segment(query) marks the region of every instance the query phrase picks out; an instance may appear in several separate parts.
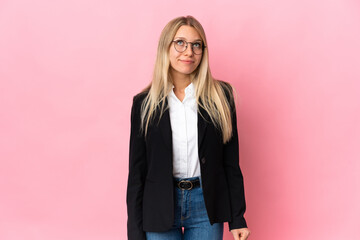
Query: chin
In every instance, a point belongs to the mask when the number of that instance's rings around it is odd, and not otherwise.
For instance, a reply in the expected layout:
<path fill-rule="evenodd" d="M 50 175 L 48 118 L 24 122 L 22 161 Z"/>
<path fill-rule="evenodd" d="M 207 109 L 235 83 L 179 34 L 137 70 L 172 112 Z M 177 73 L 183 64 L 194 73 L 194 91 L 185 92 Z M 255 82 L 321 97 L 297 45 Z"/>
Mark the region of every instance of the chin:
<path fill-rule="evenodd" d="M 181 68 L 178 68 L 172 69 L 181 74 L 183 74 L 188 75 L 192 73 L 196 70 L 196 68 L 194 69 L 184 68 L 186 69 L 179 67 Z"/>
<path fill-rule="evenodd" d="M 190 74 L 194 72 L 195 70 L 196 69 L 191 69 L 189 70 L 188 68 L 187 70 L 179 71 L 181 73 L 186 74 Z"/>

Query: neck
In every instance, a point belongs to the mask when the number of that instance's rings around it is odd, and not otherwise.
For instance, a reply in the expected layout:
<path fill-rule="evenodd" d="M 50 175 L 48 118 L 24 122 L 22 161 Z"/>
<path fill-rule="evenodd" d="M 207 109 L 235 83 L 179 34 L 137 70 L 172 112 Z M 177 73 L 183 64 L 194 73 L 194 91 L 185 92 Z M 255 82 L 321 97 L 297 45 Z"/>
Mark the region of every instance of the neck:
<path fill-rule="evenodd" d="M 172 75 L 172 79 L 174 86 L 175 90 L 180 91 L 184 91 L 187 86 L 191 83 L 190 76 L 190 75 L 176 73 L 172 72 L 171 77 Z"/>

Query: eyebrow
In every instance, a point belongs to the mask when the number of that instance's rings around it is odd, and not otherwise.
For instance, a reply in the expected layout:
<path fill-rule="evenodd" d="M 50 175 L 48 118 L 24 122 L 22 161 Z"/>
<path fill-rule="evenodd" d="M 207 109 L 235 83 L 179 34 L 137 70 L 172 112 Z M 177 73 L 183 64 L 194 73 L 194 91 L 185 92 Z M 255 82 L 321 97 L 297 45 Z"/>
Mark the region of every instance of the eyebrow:
<path fill-rule="evenodd" d="M 185 39 L 186 41 L 186 38 L 184 37 L 176 37 L 176 39 Z M 200 39 L 196 39 L 193 41 L 203 41 Z"/>

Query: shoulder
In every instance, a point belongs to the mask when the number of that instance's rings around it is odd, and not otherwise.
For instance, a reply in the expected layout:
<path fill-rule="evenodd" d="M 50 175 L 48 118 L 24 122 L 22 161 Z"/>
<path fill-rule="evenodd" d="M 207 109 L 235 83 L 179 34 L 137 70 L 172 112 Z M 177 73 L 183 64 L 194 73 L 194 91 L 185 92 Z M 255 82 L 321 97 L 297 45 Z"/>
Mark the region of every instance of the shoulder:
<path fill-rule="evenodd" d="M 134 96 L 133 97 L 133 106 L 139 106 L 141 105 L 143 101 L 146 97 L 147 96 L 149 91 L 148 90 L 144 90 L 138 93 Z"/>
<path fill-rule="evenodd" d="M 226 95 L 232 95 L 233 93 L 233 88 L 231 84 L 225 81 L 221 80 L 215 80 L 217 83 L 218 81 L 218 83 Z"/>
<path fill-rule="evenodd" d="M 141 112 L 141 107 L 144 100 L 147 95 L 148 92 L 146 91 L 140 91 L 142 92 L 138 93 L 134 96 L 133 97 L 133 101 L 131 109 L 131 114 L 133 117 L 140 118 Z"/>
<path fill-rule="evenodd" d="M 223 80 L 213 80 L 219 83 L 221 87 L 222 86 L 224 88 L 232 88 L 232 85 L 229 83 Z"/>
<path fill-rule="evenodd" d="M 222 89 L 223 93 L 224 93 L 227 100 L 230 104 L 234 102 L 233 87 L 231 84 L 225 81 L 221 80 L 214 80 L 219 84 Z"/>

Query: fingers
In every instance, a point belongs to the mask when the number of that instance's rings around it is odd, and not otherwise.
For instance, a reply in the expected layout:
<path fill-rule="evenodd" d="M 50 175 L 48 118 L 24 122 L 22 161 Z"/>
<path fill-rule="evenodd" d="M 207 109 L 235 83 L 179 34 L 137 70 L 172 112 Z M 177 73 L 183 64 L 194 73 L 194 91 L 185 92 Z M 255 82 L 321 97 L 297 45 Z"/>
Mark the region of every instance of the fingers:
<path fill-rule="evenodd" d="M 243 228 L 241 229 L 235 229 L 231 230 L 232 234 L 233 234 L 234 240 L 247 240 L 249 235 L 250 235 L 250 232 L 248 228 Z"/>
<path fill-rule="evenodd" d="M 244 233 L 240 233 L 240 237 L 239 240 L 246 240 L 247 239 L 247 235 L 246 237 Z"/>
<path fill-rule="evenodd" d="M 232 232 L 234 239 L 235 240 L 240 240 L 239 232 L 235 231 L 237 232 Z"/>
<path fill-rule="evenodd" d="M 239 240 L 247 240 L 249 235 L 250 235 L 250 231 L 242 231 L 241 233 L 240 231 L 240 236 Z"/>

